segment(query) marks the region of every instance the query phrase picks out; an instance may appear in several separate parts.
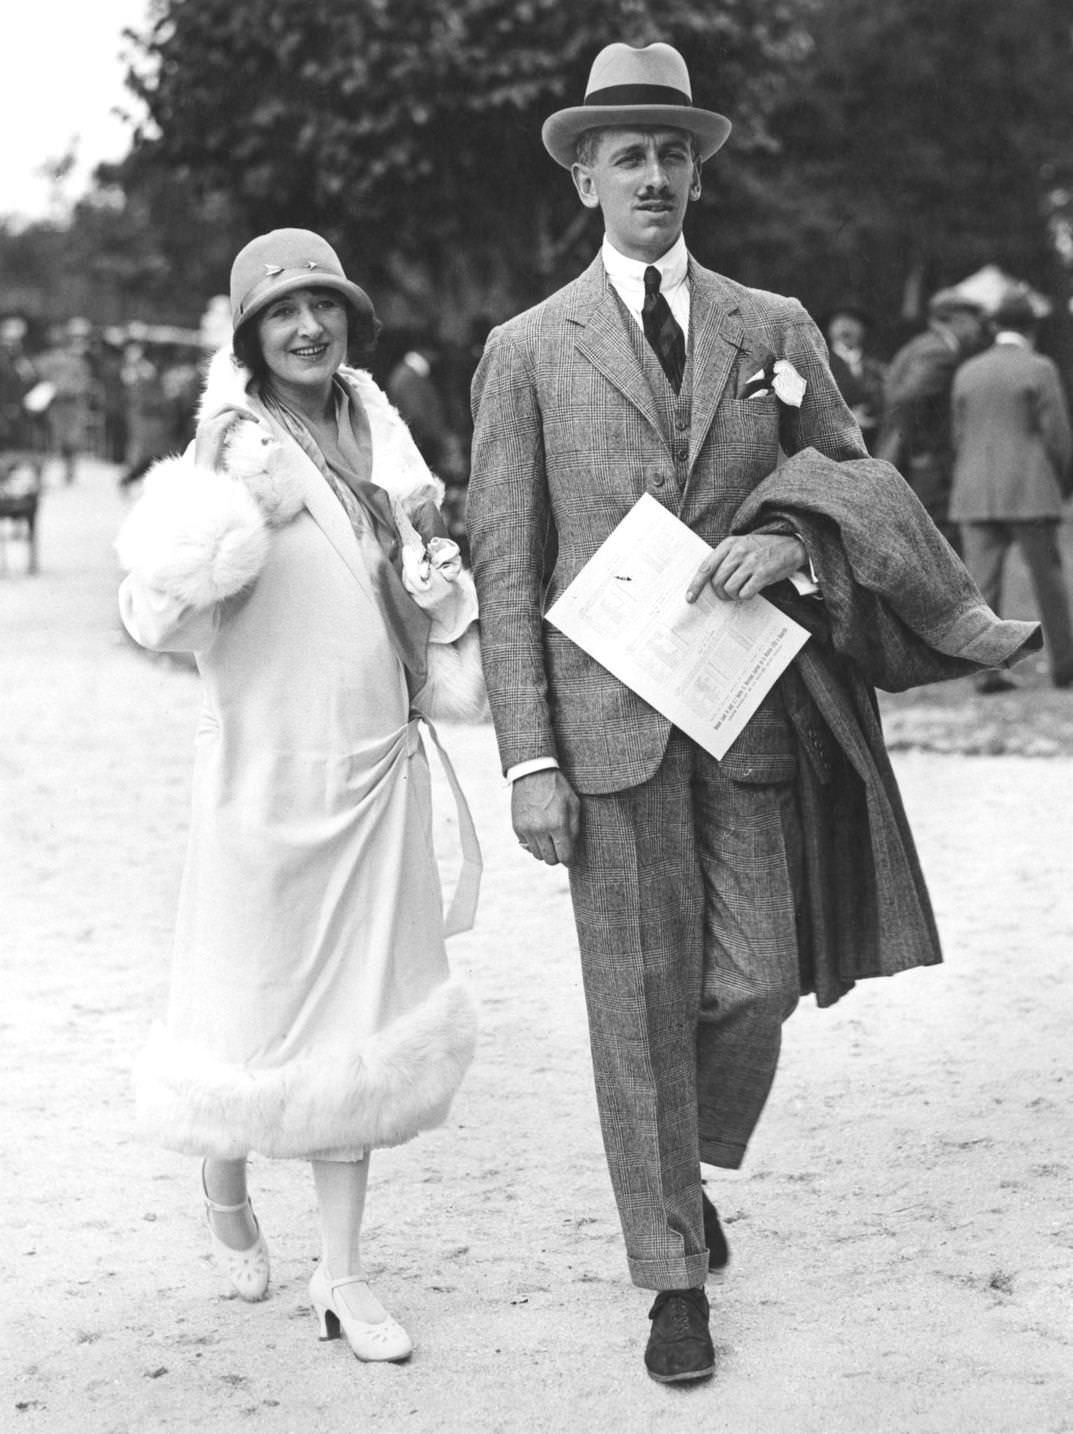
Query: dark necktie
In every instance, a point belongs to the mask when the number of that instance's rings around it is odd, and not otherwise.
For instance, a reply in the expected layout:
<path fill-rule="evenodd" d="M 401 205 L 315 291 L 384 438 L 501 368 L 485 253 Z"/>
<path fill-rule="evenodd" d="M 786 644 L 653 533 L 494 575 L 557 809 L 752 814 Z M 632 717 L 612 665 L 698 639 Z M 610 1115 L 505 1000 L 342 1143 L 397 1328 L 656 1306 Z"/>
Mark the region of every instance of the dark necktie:
<path fill-rule="evenodd" d="M 645 337 L 655 352 L 668 379 L 676 393 L 680 391 L 685 365 L 685 343 L 682 331 L 671 312 L 668 302 L 660 291 L 661 276 L 658 267 L 648 266 L 644 274 L 645 297 L 642 309 L 642 320 Z"/>

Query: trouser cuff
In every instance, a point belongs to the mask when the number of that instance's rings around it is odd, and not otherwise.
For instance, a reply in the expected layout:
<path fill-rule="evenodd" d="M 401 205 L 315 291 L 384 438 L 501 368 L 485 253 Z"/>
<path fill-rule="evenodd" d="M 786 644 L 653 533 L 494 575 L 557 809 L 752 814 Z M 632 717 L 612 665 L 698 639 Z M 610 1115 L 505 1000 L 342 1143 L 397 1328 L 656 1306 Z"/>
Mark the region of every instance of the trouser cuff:
<path fill-rule="evenodd" d="M 699 1143 L 699 1157 L 701 1162 L 727 1169 L 739 1169 L 742 1163 L 746 1152 L 746 1145 L 722 1141 L 706 1140 L 702 1138 Z"/>
<path fill-rule="evenodd" d="M 671 1289 L 685 1289 L 703 1286 L 706 1282 L 708 1274 L 708 1255 L 707 1250 L 675 1260 L 636 1260 L 628 1257 L 628 1265 L 632 1282 L 639 1287 L 655 1291 Z"/>

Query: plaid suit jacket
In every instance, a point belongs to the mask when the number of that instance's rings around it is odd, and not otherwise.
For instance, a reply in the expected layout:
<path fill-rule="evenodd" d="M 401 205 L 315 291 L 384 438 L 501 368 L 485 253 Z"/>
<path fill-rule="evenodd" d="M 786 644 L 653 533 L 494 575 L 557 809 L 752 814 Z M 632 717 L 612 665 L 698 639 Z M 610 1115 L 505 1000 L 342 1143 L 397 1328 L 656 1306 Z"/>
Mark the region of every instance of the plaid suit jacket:
<path fill-rule="evenodd" d="M 620 790 L 649 779 L 660 763 L 670 731 L 670 723 L 543 619 L 544 612 L 643 493 L 648 491 L 712 545 L 730 533 L 734 513 L 781 459 L 809 447 L 842 469 L 848 482 L 856 465 L 872 466 L 860 432 L 830 373 L 823 337 L 797 300 L 744 287 L 690 261 L 691 426 L 688 463 L 679 469 L 599 256 L 577 280 L 491 333 L 472 385 L 475 425 L 467 524 L 482 614 L 481 637 L 488 692 L 504 769 L 537 756 L 555 756 L 579 792 Z M 731 776 L 744 781 L 784 780 L 794 769 L 793 747 L 770 743 L 770 729 L 755 718 L 723 761 Z M 769 354 L 789 359 L 807 382 L 803 406 L 789 409 L 773 396 L 743 399 L 740 392 Z M 545 591 L 541 559 L 551 529 L 559 542 L 556 566 Z"/>

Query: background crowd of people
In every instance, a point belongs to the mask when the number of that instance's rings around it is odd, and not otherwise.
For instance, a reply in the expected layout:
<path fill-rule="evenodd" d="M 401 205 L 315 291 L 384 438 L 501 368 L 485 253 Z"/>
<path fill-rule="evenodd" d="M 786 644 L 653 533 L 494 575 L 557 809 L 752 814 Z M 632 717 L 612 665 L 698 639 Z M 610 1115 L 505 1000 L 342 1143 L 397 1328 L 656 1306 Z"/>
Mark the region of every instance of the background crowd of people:
<path fill-rule="evenodd" d="M 95 326 L 79 316 L 36 325 L 17 312 L 0 318 L 0 454 L 27 453 L 58 461 L 64 484 L 76 482 L 81 458 L 94 458 L 118 465 L 121 485 L 134 486 L 157 459 L 182 451 L 194 436 L 197 401 L 207 362 L 225 337 L 217 332 L 214 301 L 210 300 L 199 330 L 135 322 L 122 326 Z M 464 541 L 464 502 L 470 444 L 469 385 L 489 325 L 482 317 L 475 318 L 470 343 L 449 345 L 408 329 L 384 331 L 370 366 L 410 429 L 424 458 L 447 486 L 445 512 L 453 538 Z"/>
<path fill-rule="evenodd" d="M 879 346 L 875 334 L 895 330 L 853 296 L 833 306 L 822 321 L 833 375 L 861 428 L 868 450 L 898 466 L 944 535 L 968 565 L 990 601 L 1001 604 L 1001 563 L 977 554 L 980 521 L 1021 524 L 1007 536 L 1026 556 L 1055 658 L 1052 667 L 1057 686 L 1068 686 L 1073 672 L 1068 595 L 1055 539 L 1063 504 L 1073 490 L 1069 442 L 1069 392 L 1058 365 L 1045 356 L 1050 301 L 1024 285 L 1010 280 L 990 305 L 973 295 L 971 285 L 942 288 L 927 300 L 925 323 L 900 345 Z M 205 365 L 219 343 L 217 300 L 209 300 L 199 331 L 149 324 L 97 327 L 80 317 L 35 325 L 16 312 L 0 318 L 0 452 L 27 451 L 57 458 L 66 483 L 75 481 L 81 455 L 119 464 L 121 484 L 135 484 L 156 459 L 182 450 L 193 437 L 197 397 Z M 447 487 L 445 511 L 453 538 L 465 544 L 464 512 L 471 436 L 470 384 L 490 323 L 477 314 L 467 343 L 447 344 L 405 327 L 383 331 L 370 368 L 408 425 L 423 456 Z M 954 386 L 960 368 L 1013 331 L 1032 348 L 1045 391 L 1026 406 L 1008 405 L 998 415 L 987 405 L 965 412 L 955 433 Z M 977 451 L 980 423 L 1008 434 L 1001 498 L 992 497 L 986 515 L 971 514 L 970 550 L 965 547 L 969 461 L 964 454 Z M 1014 430 L 1043 455 L 1026 492 L 1021 489 Z M 959 450 L 961 509 L 950 513 Z M 1004 691 L 1012 680 L 1006 675 L 981 684 L 981 691 Z"/>
<path fill-rule="evenodd" d="M 1011 546 L 1018 546 L 1028 570 L 1044 628 L 1052 681 L 1058 689 L 1073 686 L 1073 627 L 1058 538 L 1064 503 L 1073 491 L 1073 442 L 1067 393 L 1058 365 L 1036 348 L 1051 305 L 1024 285 L 1010 283 L 989 308 L 967 288 L 949 287 L 930 296 L 927 326 L 904 343 L 885 364 L 866 349 L 870 318 L 862 307 L 850 302 L 833 311 L 826 325 L 833 376 L 858 420 L 870 451 L 898 466 L 944 536 L 964 560 L 991 608 L 1002 609 L 1004 559 Z M 977 691 L 994 694 L 1017 686 L 1012 674 L 993 670 L 977 677 Z"/>
<path fill-rule="evenodd" d="M 121 328 L 98 329 L 80 316 L 47 324 L 39 334 L 20 314 L 11 314 L 0 325 L 0 449 L 27 450 L 60 460 L 64 483 L 76 482 L 80 458 L 92 457 L 120 465 L 125 482 L 139 478 L 152 461 L 185 445 L 192 433 L 194 408 L 201 379 L 202 349 L 197 335 L 137 323 Z"/>

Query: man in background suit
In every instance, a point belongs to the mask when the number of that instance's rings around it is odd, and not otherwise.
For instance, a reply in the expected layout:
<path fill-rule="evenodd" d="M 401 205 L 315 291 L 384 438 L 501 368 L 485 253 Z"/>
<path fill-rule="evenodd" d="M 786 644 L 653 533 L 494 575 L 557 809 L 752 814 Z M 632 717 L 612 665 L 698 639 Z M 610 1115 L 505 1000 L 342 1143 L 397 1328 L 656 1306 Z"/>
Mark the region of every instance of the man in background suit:
<path fill-rule="evenodd" d="M 959 365 L 980 347 L 984 331 L 981 307 L 956 289 L 942 289 L 929 299 L 927 329 L 911 338 L 892 358 L 885 379 L 883 421 L 873 452 L 901 470 L 935 523 L 956 551 L 959 546 L 959 531 L 948 515 L 953 463 L 950 415 L 950 401 L 954 376 Z"/>
<path fill-rule="evenodd" d="M 999 609 L 1005 560 L 1010 546 L 1016 542 L 1029 570 L 1040 613 L 1054 686 L 1064 689 L 1073 685 L 1073 628 L 1057 536 L 1064 498 L 1073 493 L 1073 443 L 1068 406 L 1055 363 L 1034 350 L 1039 321 L 1028 297 L 1014 293 L 992 316 L 997 333 L 992 348 L 970 359 L 958 370 L 953 384 L 952 415 L 955 461 L 949 517 L 960 525 L 965 562 L 991 607 Z M 992 693 L 1013 687 L 1013 679 L 1001 671 L 986 671 L 976 679 L 980 691 Z"/>
<path fill-rule="evenodd" d="M 839 390 L 857 421 L 869 451 L 873 452 L 883 413 L 883 397 L 885 377 L 885 364 L 867 352 L 866 345 L 872 322 L 867 312 L 854 302 L 843 302 L 832 309 L 825 325 L 831 370 Z"/>
<path fill-rule="evenodd" d="M 572 176 L 582 204 L 603 214 L 604 246 L 586 272 L 541 304 L 492 331 L 473 383 L 475 426 L 468 516 L 488 691 L 518 839 L 538 860 L 569 864 L 603 1137 L 634 1283 L 655 1292 L 645 1367 L 660 1382 L 705 1378 L 715 1369 L 704 1280 L 728 1258 L 716 1211 L 702 1191 L 701 1165 L 737 1168 L 775 1077 L 782 1023 L 806 988 L 828 1004 L 861 976 L 938 961 L 935 928 L 869 694 L 851 662 L 810 641 L 719 762 L 545 621 L 542 615 L 644 493 L 668 508 L 711 546 L 684 597 L 694 601 L 706 583 L 728 603 L 777 592 L 814 623 L 865 656 L 883 644 L 870 627 L 882 594 L 866 591 L 867 630 L 854 623 L 854 558 L 908 588 L 902 612 L 929 613 L 928 630 L 972 634 L 989 651 L 990 616 L 898 473 L 870 458 L 829 370 L 823 338 L 798 301 L 745 287 L 697 265 L 681 237 L 686 208 L 701 192 L 701 164 L 727 139 L 729 120 L 693 105 L 686 62 L 670 45 L 610 45 L 595 58 L 584 105 L 555 113 L 542 129 L 546 149 Z M 813 532 L 822 600 L 793 594 L 816 589 L 808 566 Z M 888 627 L 902 659 L 908 627 L 901 614 Z M 542 569 L 549 531 L 559 546 L 549 583 Z M 916 582 L 934 570 L 939 580 L 922 601 Z M 995 654 L 1000 662 L 1025 636 L 1019 629 Z"/>

